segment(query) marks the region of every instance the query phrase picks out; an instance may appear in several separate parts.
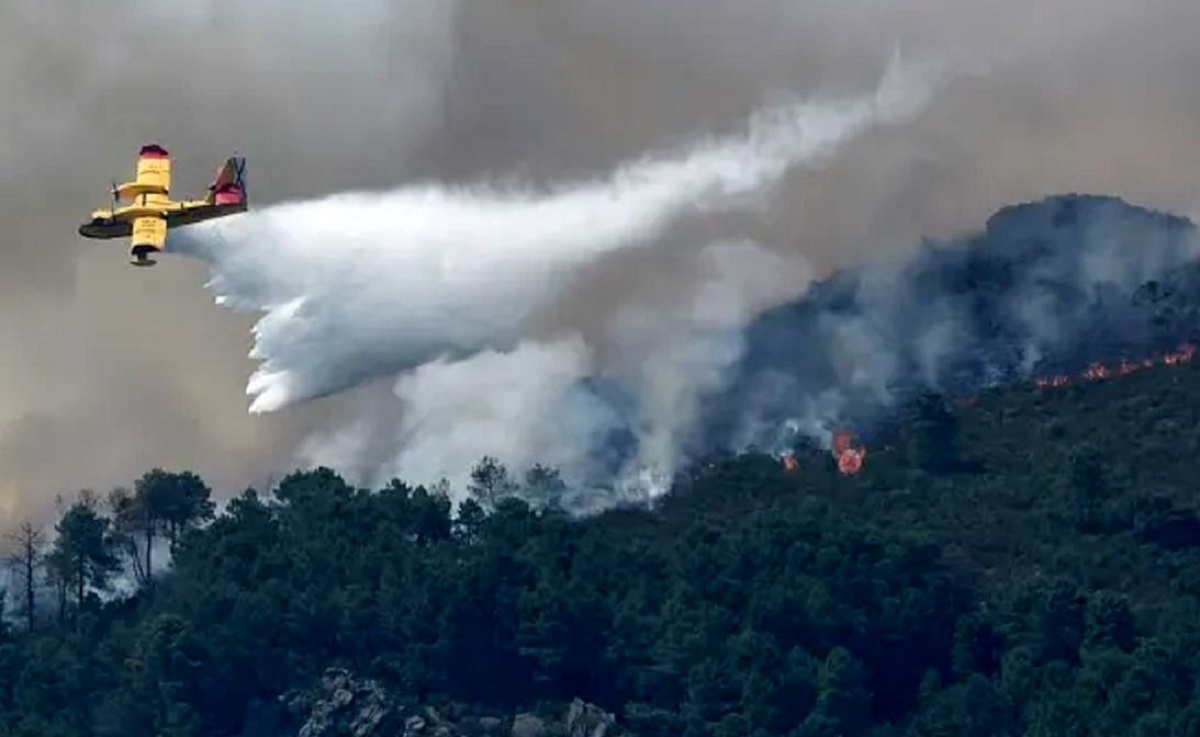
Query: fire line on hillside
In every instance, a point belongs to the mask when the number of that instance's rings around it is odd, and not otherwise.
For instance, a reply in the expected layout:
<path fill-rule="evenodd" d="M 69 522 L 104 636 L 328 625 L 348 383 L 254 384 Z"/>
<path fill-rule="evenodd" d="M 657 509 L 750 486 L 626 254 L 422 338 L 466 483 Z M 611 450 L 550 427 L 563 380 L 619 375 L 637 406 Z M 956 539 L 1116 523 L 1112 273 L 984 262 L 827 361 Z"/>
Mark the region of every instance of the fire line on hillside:
<path fill-rule="evenodd" d="M 1096 381 L 1125 376 L 1158 365 L 1172 366 L 1191 362 L 1196 352 L 1196 346 L 1184 343 L 1177 351 L 1162 355 L 1157 359 L 1145 359 L 1140 362 L 1122 361 L 1114 366 L 1098 362 L 1092 363 L 1075 378 L 1084 380 Z M 839 472 L 843 475 L 855 475 L 861 470 L 866 454 L 866 447 L 854 447 L 852 435 L 847 432 L 838 432 L 833 435 L 830 451 L 836 460 Z M 1039 388 L 1058 388 L 1070 385 L 1074 379 L 1066 374 L 1035 378 L 1034 385 Z M 779 459 L 786 471 L 791 472 L 798 470 L 799 465 L 794 453 L 785 451 Z M 973 405 L 977 397 L 971 396 L 956 401 L 961 405 Z"/>

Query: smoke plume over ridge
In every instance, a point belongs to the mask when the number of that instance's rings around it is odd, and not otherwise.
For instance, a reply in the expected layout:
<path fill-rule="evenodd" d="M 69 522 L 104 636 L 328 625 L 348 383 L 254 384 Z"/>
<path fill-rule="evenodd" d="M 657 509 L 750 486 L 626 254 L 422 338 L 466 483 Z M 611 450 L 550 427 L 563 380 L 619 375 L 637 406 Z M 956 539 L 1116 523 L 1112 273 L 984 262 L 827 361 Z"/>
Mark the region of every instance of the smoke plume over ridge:
<path fill-rule="evenodd" d="M 992 217 L 981 232 L 928 245 L 910 258 L 844 271 L 816 285 L 805 298 L 764 313 L 744 333 L 747 348 L 722 390 L 706 398 L 702 427 L 691 436 L 696 448 L 705 452 L 754 445 L 779 452 L 799 434 L 827 443 L 831 432 L 849 429 L 871 433 L 913 393 L 926 390 L 962 397 L 999 384 L 1079 372 L 1091 364 L 1139 363 L 1157 353 L 1169 352 L 1200 337 L 1200 235 L 1191 220 L 1134 206 L 1115 197 L 1064 195 L 1005 208 Z"/>
<path fill-rule="evenodd" d="M 1113 193 L 1160 208 L 1188 213 L 1200 199 L 1199 95 L 1189 73 L 1200 63 L 1200 5 L 1186 0 L 1078 0 L 839 2 L 664 0 L 450 2 L 446 0 L 353 3 L 337 12 L 309 0 L 164 4 L 136 0 L 111 7 L 17 0 L 0 7 L 0 206 L 7 229 L 0 243 L 0 341 L 7 357 L 0 369 L 0 485 L 10 519 L 46 513 L 56 492 L 121 483 L 150 465 L 195 468 L 226 492 L 288 465 L 304 437 L 305 459 L 335 459 L 376 471 L 393 464 L 435 476 L 449 456 L 517 442 L 501 429 L 526 406 L 589 408 L 596 420 L 582 427 L 564 423 L 555 437 L 662 437 L 696 413 L 692 384 L 719 385 L 729 377 L 728 359 L 742 349 L 737 333 L 703 326 L 736 323 L 707 304 L 719 298 L 738 319 L 790 299 L 809 275 L 910 250 L 923 236 L 944 236 L 976 227 L 1001 206 L 1059 191 Z M 203 263 L 169 258 L 149 274 L 127 268 L 119 245 L 80 242 L 73 229 L 90 208 L 103 206 L 107 182 L 126 178 L 138 145 L 157 140 L 176 156 L 177 190 L 195 193 L 230 148 L 247 155 L 254 206 L 351 190 L 386 190 L 408 181 L 481 181 L 497 174 L 537 181 L 585 181 L 647 151 L 670 149 L 702 132 L 731 130 L 772 94 L 848 93 L 868 86 L 896 45 L 913 54 L 990 71 L 941 93 L 924 115 L 906 126 L 866 132 L 818 170 L 787 178 L 754 209 L 673 223 L 658 248 L 627 249 L 592 264 L 527 321 L 544 338 L 505 354 L 480 354 L 447 373 L 426 365 L 395 386 L 390 380 L 272 414 L 246 414 L 247 332 L 255 320 L 212 307 Z M 624 409 L 637 404 L 602 380 L 555 393 L 535 378 L 548 360 L 556 377 L 594 367 L 656 387 L 629 428 Z M 503 378 L 532 392 L 530 405 L 483 391 Z M 476 435 L 452 433 L 450 417 L 473 418 Z M 672 418 L 656 425 L 639 414 Z"/>

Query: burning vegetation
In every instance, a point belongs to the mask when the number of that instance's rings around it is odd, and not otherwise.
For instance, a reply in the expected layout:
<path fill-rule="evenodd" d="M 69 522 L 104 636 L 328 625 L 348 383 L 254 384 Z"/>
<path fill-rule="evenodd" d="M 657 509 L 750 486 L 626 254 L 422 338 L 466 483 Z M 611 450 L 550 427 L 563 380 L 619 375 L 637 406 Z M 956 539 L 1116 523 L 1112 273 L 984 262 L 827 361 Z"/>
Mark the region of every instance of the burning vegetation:
<path fill-rule="evenodd" d="M 1133 373 L 1157 365 L 1176 365 L 1189 362 L 1193 359 L 1196 349 L 1194 345 L 1185 344 L 1176 351 L 1164 354 L 1155 359 L 1145 359 L 1140 362 L 1132 362 L 1125 360 L 1113 365 L 1096 362 L 1091 364 L 1075 378 L 1064 374 L 1034 379 L 1037 387 L 1050 388 L 1066 386 L 1079 379 L 1094 381 L 1126 376 Z"/>
<path fill-rule="evenodd" d="M 839 472 L 844 475 L 851 475 L 856 474 L 861 470 L 866 454 L 866 447 L 853 445 L 853 436 L 847 432 L 838 432 L 833 434 L 831 445 L 831 452 L 837 464 Z M 790 472 L 798 469 L 799 465 L 794 453 L 786 451 L 781 457 L 781 461 L 785 469 Z"/>
<path fill-rule="evenodd" d="M 1172 366 L 1191 363 L 1197 350 L 1193 344 L 1185 343 L 1175 351 L 1134 362 L 1124 359 L 1114 365 L 1095 361 L 1076 376 L 1061 374 L 1035 378 L 1034 383 L 1037 388 L 1058 388 L 1067 386 L 1077 381 L 1097 381 L 1123 377 L 1157 365 Z M 831 451 L 841 475 L 855 475 L 861 470 L 866 454 L 866 446 L 854 446 L 852 434 L 840 430 L 832 435 Z M 788 473 L 798 470 L 799 464 L 794 453 L 789 451 L 782 454 L 780 461 Z M 972 395 L 955 401 L 961 406 L 969 406 L 975 403 L 976 397 Z"/>

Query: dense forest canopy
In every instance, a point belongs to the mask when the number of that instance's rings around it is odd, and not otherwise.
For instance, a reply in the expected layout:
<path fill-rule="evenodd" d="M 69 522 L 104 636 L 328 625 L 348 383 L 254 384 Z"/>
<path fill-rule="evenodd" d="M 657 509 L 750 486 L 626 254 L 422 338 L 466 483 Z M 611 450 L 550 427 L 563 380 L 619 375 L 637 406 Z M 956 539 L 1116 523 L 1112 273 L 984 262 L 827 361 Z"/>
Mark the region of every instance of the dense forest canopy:
<path fill-rule="evenodd" d="M 355 489 L 327 469 L 294 473 L 268 493 L 246 490 L 217 513 L 202 478 L 158 469 L 109 496 L 85 494 L 66 507 L 52 535 L 25 527 L 6 601 L 9 623 L 0 652 L 0 721 L 6 733 L 26 735 L 276 735 L 296 728 L 276 697 L 337 665 L 372 678 L 417 703 L 468 703 L 502 712 L 582 697 L 613 711 L 633 733 L 652 737 L 862 735 L 1194 735 L 1200 728 L 1200 535 L 1194 467 L 1200 443 L 1200 367 L 1178 362 L 1111 379 L 1050 388 L 1028 384 L 985 391 L 968 404 L 921 396 L 873 446 L 859 474 L 841 475 L 829 451 L 800 445 L 792 472 L 771 456 L 744 454 L 701 463 L 654 509 L 620 509 L 576 520 L 555 509 L 563 485 L 552 469 L 510 470 L 489 458 L 478 464 L 467 501 L 455 506 L 446 491 L 394 483 L 380 490 Z M 119 574 L 137 581 L 132 596 L 101 597 Z"/>

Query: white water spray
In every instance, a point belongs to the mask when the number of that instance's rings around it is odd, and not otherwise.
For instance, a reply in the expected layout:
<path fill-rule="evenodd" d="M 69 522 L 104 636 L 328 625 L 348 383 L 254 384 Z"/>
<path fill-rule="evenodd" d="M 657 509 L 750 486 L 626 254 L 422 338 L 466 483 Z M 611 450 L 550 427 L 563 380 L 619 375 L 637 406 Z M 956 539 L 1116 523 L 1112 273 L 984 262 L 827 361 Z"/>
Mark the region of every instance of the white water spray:
<path fill-rule="evenodd" d="M 408 186 L 391 192 L 339 194 L 312 201 L 284 203 L 174 233 L 170 249 L 209 261 L 213 274 L 207 285 L 228 308 L 262 311 L 250 356 L 262 362 L 247 384 L 251 412 L 267 412 L 438 360 L 462 358 L 485 350 L 510 350 L 522 337 L 523 322 L 539 307 L 554 299 L 572 272 L 618 250 L 648 245 L 686 213 L 739 207 L 777 181 L 790 169 L 831 155 L 849 138 L 873 126 L 901 123 L 923 110 L 940 78 L 936 68 L 892 63 L 874 92 L 845 100 L 807 101 L 755 115 L 744 135 L 705 141 L 672 157 L 649 158 L 620 167 L 606 180 L 564 186 L 547 193 L 433 185 Z"/>

